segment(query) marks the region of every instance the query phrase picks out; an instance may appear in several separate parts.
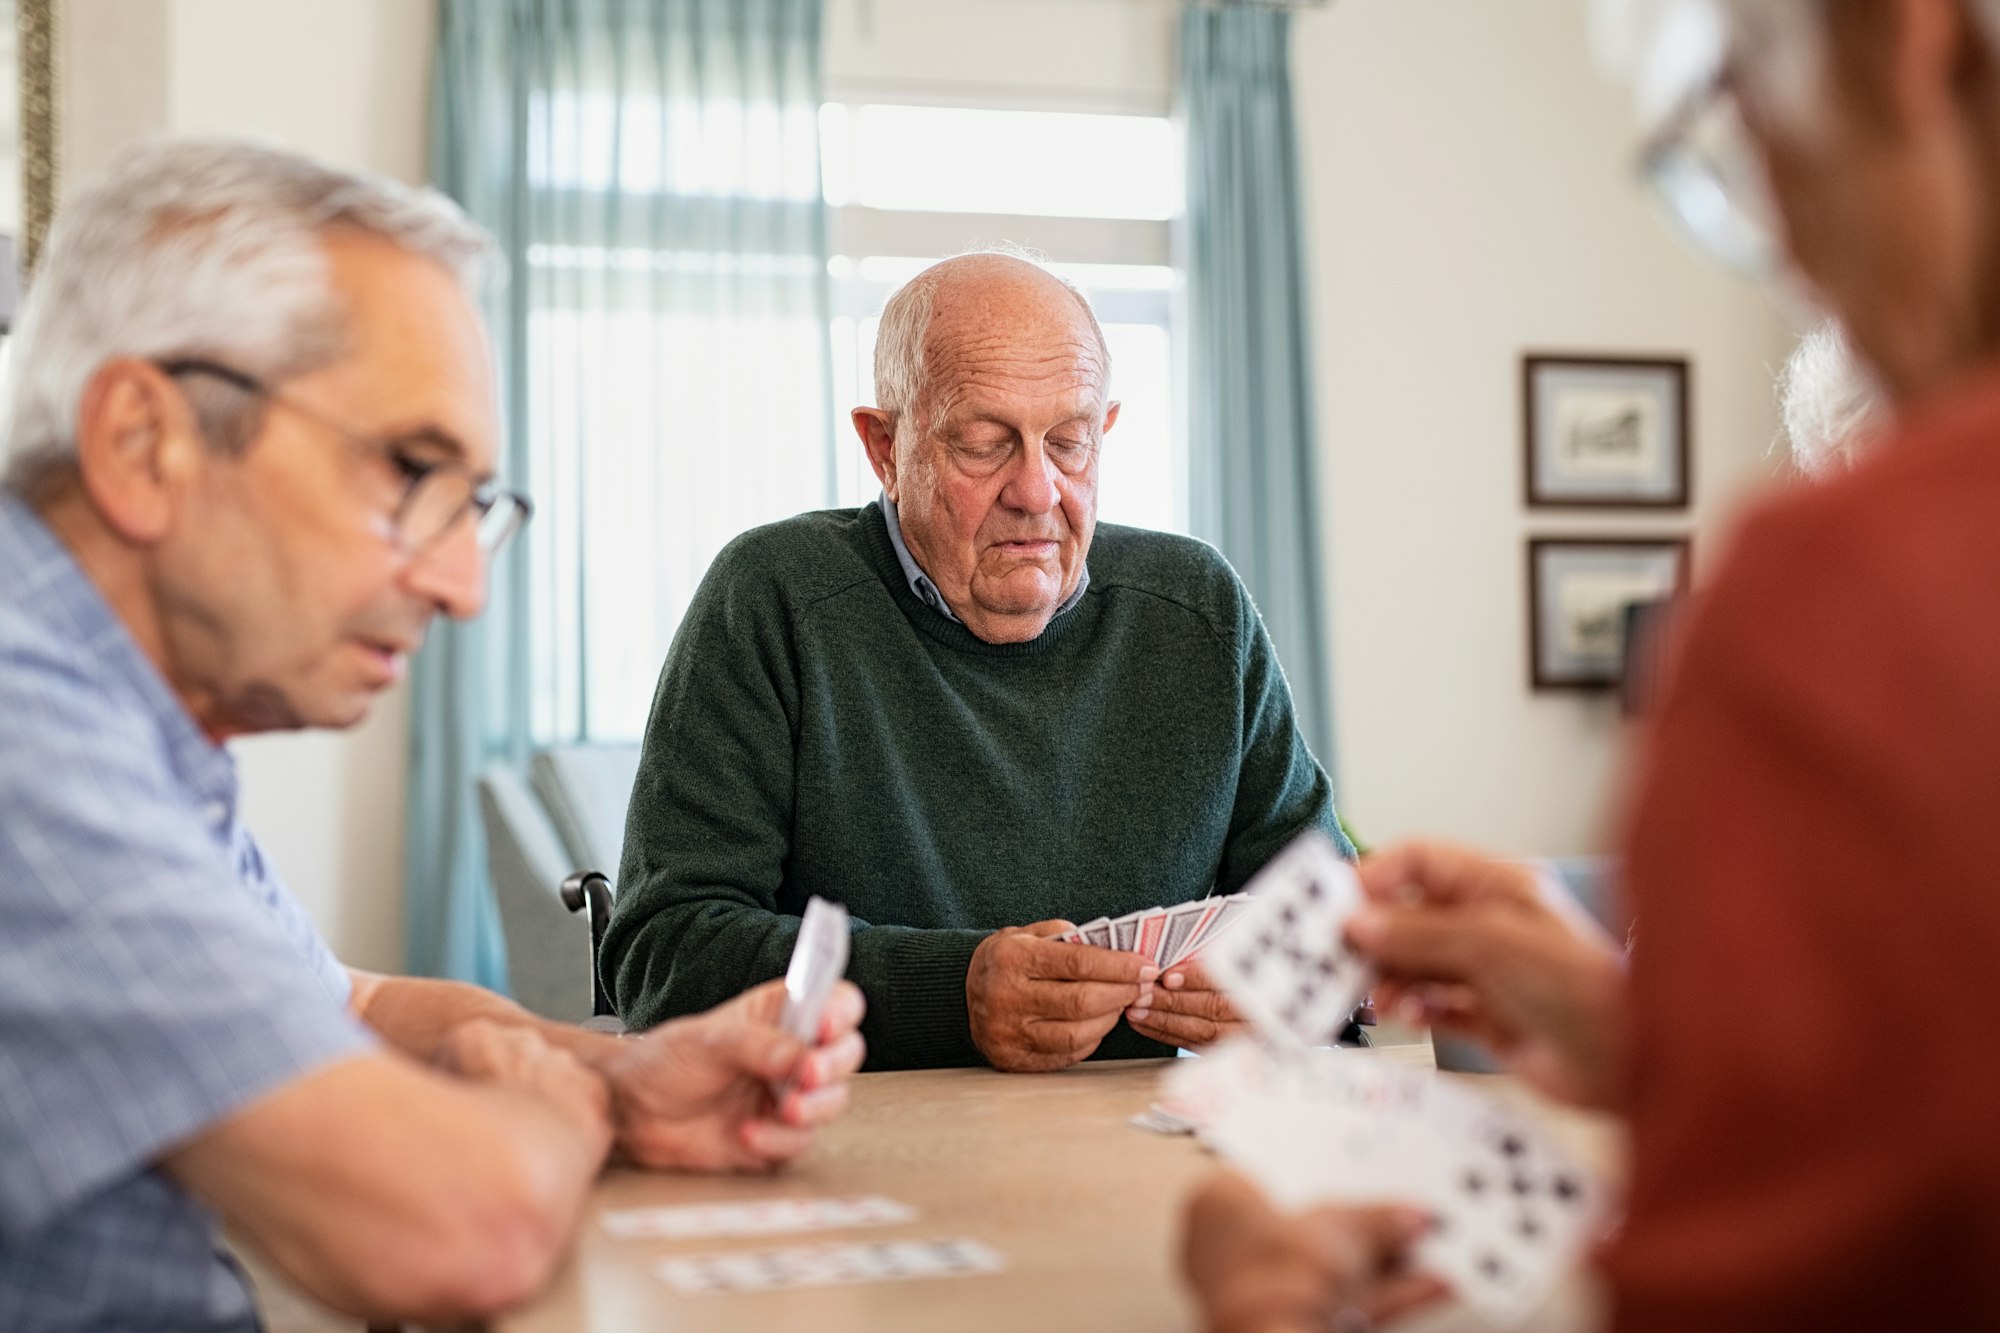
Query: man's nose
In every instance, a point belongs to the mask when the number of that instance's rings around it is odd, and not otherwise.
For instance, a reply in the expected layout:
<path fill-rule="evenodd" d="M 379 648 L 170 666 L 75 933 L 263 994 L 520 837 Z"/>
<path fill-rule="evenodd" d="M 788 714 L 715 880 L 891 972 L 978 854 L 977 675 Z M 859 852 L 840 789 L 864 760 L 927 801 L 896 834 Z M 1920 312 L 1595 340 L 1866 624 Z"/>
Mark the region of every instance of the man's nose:
<path fill-rule="evenodd" d="M 477 615 L 484 605 L 486 593 L 486 561 L 477 541 L 477 524 L 466 517 L 413 555 L 406 577 L 409 591 L 454 619 L 467 620 Z"/>
<path fill-rule="evenodd" d="M 1044 441 L 1032 440 L 1017 454 L 1002 499 L 1011 509 L 1032 514 L 1045 514 L 1054 509 L 1060 501 L 1060 475 L 1049 456 Z"/>

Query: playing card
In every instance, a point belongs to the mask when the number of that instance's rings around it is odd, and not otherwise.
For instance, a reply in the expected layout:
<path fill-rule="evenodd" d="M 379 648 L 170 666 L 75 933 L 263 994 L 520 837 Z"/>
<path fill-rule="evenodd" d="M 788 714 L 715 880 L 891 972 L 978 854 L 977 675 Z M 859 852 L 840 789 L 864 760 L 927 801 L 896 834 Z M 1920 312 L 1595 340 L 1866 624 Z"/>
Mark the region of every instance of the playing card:
<path fill-rule="evenodd" d="M 1347 1053 L 1332 1051 L 1295 1052 L 1245 1041 L 1229 1043 L 1216 1078 L 1230 1085 L 1222 1092 L 1208 1090 L 1202 1134 L 1213 1147 L 1258 1181 L 1282 1209 L 1298 1209 L 1325 1202 L 1374 1203 L 1427 1198 L 1431 1184 L 1428 1157 L 1412 1139 L 1413 1098 L 1405 1084 L 1379 1062 L 1362 1060 L 1336 1068 L 1326 1067 Z"/>
<path fill-rule="evenodd" d="M 1156 1102 L 1143 1111 L 1128 1118 L 1128 1123 L 1135 1127 L 1166 1136 L 1188 1135 L 1195 1132 L 1195 1126 L 1190 1122 L 1173 1115 Z"/>
<path fill-rule="evenodd" d="M 1208 1048 L 1198 1056 L 1172 1062 L 1160 1083 L 1156 1107 L 1167 1115 L 1202 1133 L 1221 1119 L 1232 1107 L 1264 1090 L 1271 1076 L 1272 1059 L 1266 1049 L 1252 1039 L 1239 1038 Z"/>
<path fill-rule="evenodd" d="M 1005 1259 L 990 1247 L 971 1239 L 823 1245 L 681 1257 L 662 1261 L 655 1270 L 660 1279 L 682 1295 L 729 1294 L 992 1273 L 1005 1269 Z"/>
<path fill-rule="evenodd" d="M 810 1046 L 816 1045 L 827 1000 L 846 969 L 850 949 L 849 915 L 844 907 L 813 895 L 808 901 L 785 977 L 786 1000 L 779 1026 Z M 781 1103 L 795 1085 L 789 1078 L 781 1085 L 772 1087 L 773 1094 Z"/>
<path fill-rule="evenodd" d="M 1310 829 L 1264 867 L 1248 890 L 1253 900 L 1241 925 L 1205 949 L 1205 968 L 1263 1035 L 1308 1046 L 1333 1043 L 1373 981 L 1369 967 L 1344 941 L 1341 927 L 1362 901 L 1358 880 L 1328 838 Z"/>
<path fill-rule="evenodd" d="M 808 901 L 785 978 L 786 1001 L 780 1026 L 810 1046 L 816 1043 L 826 1001 L 845 970 L 849 954 L 850 936 L 846 908 L 815 896 Z"/>
<path fill-rule="evenodd" d="M 850 1198 L 804 1198 L 685 1206 L 607 1210 L 600 1219 L 606 1233 L 617 1239 L 680 1239 L 698 1237 L 738 1237 L 880 1225 L 896 1225 L 914 1221 L 918 1214 L 909 1206 L 879 1195 Z"/>
<path fill-rule="evenodd" d="M 1156 964 L 1159 960 L 1168 913 L 1164 908 L 1153 908 L 1141 914 L 1137 926 L 1133 951 Z"/>
<path fill-rule="evenodd" d="M 1248 894 L 1241 893 L 1203 900 L 1205 910 L 1198 922 L 1194 933 L 1185 944 L 1175 963 L 1190 961 L 1203 952 L 1231 927 L 1239 923 L 1249 915 L 1253 900 Z"/>
<path fill-rule="evenodd" d="M 1100 917 L 1079 928 L 1083 943 L 1102 948 L 1111 947 L 1111 920 L 1107 917 Z"/>
<path fill-rule="evenodd" d="M 1112 920 L 1109 924 L 1111 939 L 1110 947 L 1118 951 L 1129 952 L 1134 950 L 1138 932 L 1139 921 L 1144 912 L 1133 912 Z"/>
<path fill-rule="evenodd" d="M 1417 1266 L 1444 1278 L 1464 1300 L 1493 1322 L 1514 1324 L 1528 1317 L 1592 1239 L 1604 1210 L 1601 1190 L 1591 1178 L 1520 1117 L 1478 1093 L 1425 1072 L 1396 1068 L 1366 1052 L 1262 1047 L 1247 1039 L 1228 1043 L 1184 1073 L 1179 1067 L 1162 1083 L 1162 1106 L 1195 1120 L 1203 1139 L 1253 1178 L 1282 1209 L 1297 1210 L 1318 1204 L 1400 1202 L 1423 1208 L 1436 1222 L 1412 1253 Z"/>
<path fill-rule="evenodd" d="M 1168 910 L 1164 925 L 1158 960 L 1163 970 L 1179 962 L 1184 958 L 1188 945 L 1194 938 L 1199 927 L 1213 909 L 1205 899 L 1181 904 Z"/>
<path fill-rule="evenodd" d="M 1429 1204 L 1436 1224 L 1416 1249 L 1416 1261 L 1447 1280 L 1462 1299 L 1498 1323 L 1518 1323 L 1528 1317 L 1594 1234 L 1600 1207 L 1593 1181 L 1533 1130 L 1497 1106 L 1476 1117 L 1470 1133 L 1439 1158 L 1435 1192 Z"/>

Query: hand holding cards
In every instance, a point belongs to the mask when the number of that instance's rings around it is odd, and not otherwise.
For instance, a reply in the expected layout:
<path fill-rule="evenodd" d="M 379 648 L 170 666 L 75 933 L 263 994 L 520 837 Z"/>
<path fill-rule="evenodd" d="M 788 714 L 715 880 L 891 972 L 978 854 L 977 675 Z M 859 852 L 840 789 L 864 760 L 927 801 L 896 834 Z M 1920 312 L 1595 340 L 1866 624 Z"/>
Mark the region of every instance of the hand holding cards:
<path fill-rule="evenodd" d="M 1070 923 L 1052 920 L 993 932 L 976 945 L 966 973 L 967 1014 L 973 1043 L 993 1067 L 1012 1073 L 1065 1069 L 1089 1057 L 1128 1008 L 1138 1003 L 1158 974 L 1158 968 L 1137 955 L 1059 942 Z"/>
<path fill-rule="evenodd" d="M 1433 1223 L 1411 1255 L 1417 1266 L 1446 1280 L 1464 1301 L 1495 1322 L 1516 1323 L 1531 1314 L 1592 1239 L 1604 1210 L 1601 1189 L 1578 1165 L 1518 1115 L 1466 1087 L 1423 1072 L 1394 1067 L 1370 1053 L 1264 1047 L 1246 1040 L 1174 1069 L 1161 1098 L 1200 1119 L 1203 1138 L 1252 1178 L 1279 1207 L 1293 1211 L 1321 1204 L 1405 1204 L 1426 1210 Z"/>

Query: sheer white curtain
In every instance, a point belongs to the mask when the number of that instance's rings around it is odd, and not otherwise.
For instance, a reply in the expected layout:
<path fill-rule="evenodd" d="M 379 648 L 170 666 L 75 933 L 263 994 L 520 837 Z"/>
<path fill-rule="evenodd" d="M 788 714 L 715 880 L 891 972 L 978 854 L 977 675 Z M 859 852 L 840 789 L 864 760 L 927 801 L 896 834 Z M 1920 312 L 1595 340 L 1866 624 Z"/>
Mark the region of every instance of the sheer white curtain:
<path fill-rule="evenodd" d="M 631 739 L 641 731 L 660 664 L 692 592 L 718 549 L 742 530 L 835 500 L 827 341 L 827 219 L 820 174 L 821 0 L 443 0 L 434 134 L 437 180 L 501 238 L 511 277 L 492 308 L 509 438 L 506 469 L 536 500 L 537 516 L 497 577 L 484 622 L 440 633 L 415 670 L 410 875 L 412 967 L 493 982 L 501 970 L 472 792 L 480 767 L 554 741 Z"/>

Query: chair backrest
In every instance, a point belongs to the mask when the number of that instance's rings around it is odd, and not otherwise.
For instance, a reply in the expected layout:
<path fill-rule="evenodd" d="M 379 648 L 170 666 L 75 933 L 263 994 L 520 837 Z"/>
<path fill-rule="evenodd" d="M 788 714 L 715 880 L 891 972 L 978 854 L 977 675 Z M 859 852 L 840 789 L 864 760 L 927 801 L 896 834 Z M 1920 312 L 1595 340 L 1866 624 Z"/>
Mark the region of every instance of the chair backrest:
<path fill-rule="evenodd" d="M 626 812 L 639 765 L 640 745 L 634 744 L 584 744 L 549 747 L 534 756 L 529 767 L 532 784 L 571 857 L 567 870 L 588 869 L 600 871 L 616 882 L 622 848 Z"/>
<path fill-rule="evenodd" d="M 479 800 L 486 833 L 488 868 L 507 948 L 510 988 L 515 999 L 532 1012 L 557 1021 L 582 1022 L 592 1015 L 593 962 L 588 922 L 582 914 L 572 914 L 559 899 L 560 882 L 576 867 L 543 806 L 518 770 L 503 764 L 488 769 L 478 780 Z"/>

